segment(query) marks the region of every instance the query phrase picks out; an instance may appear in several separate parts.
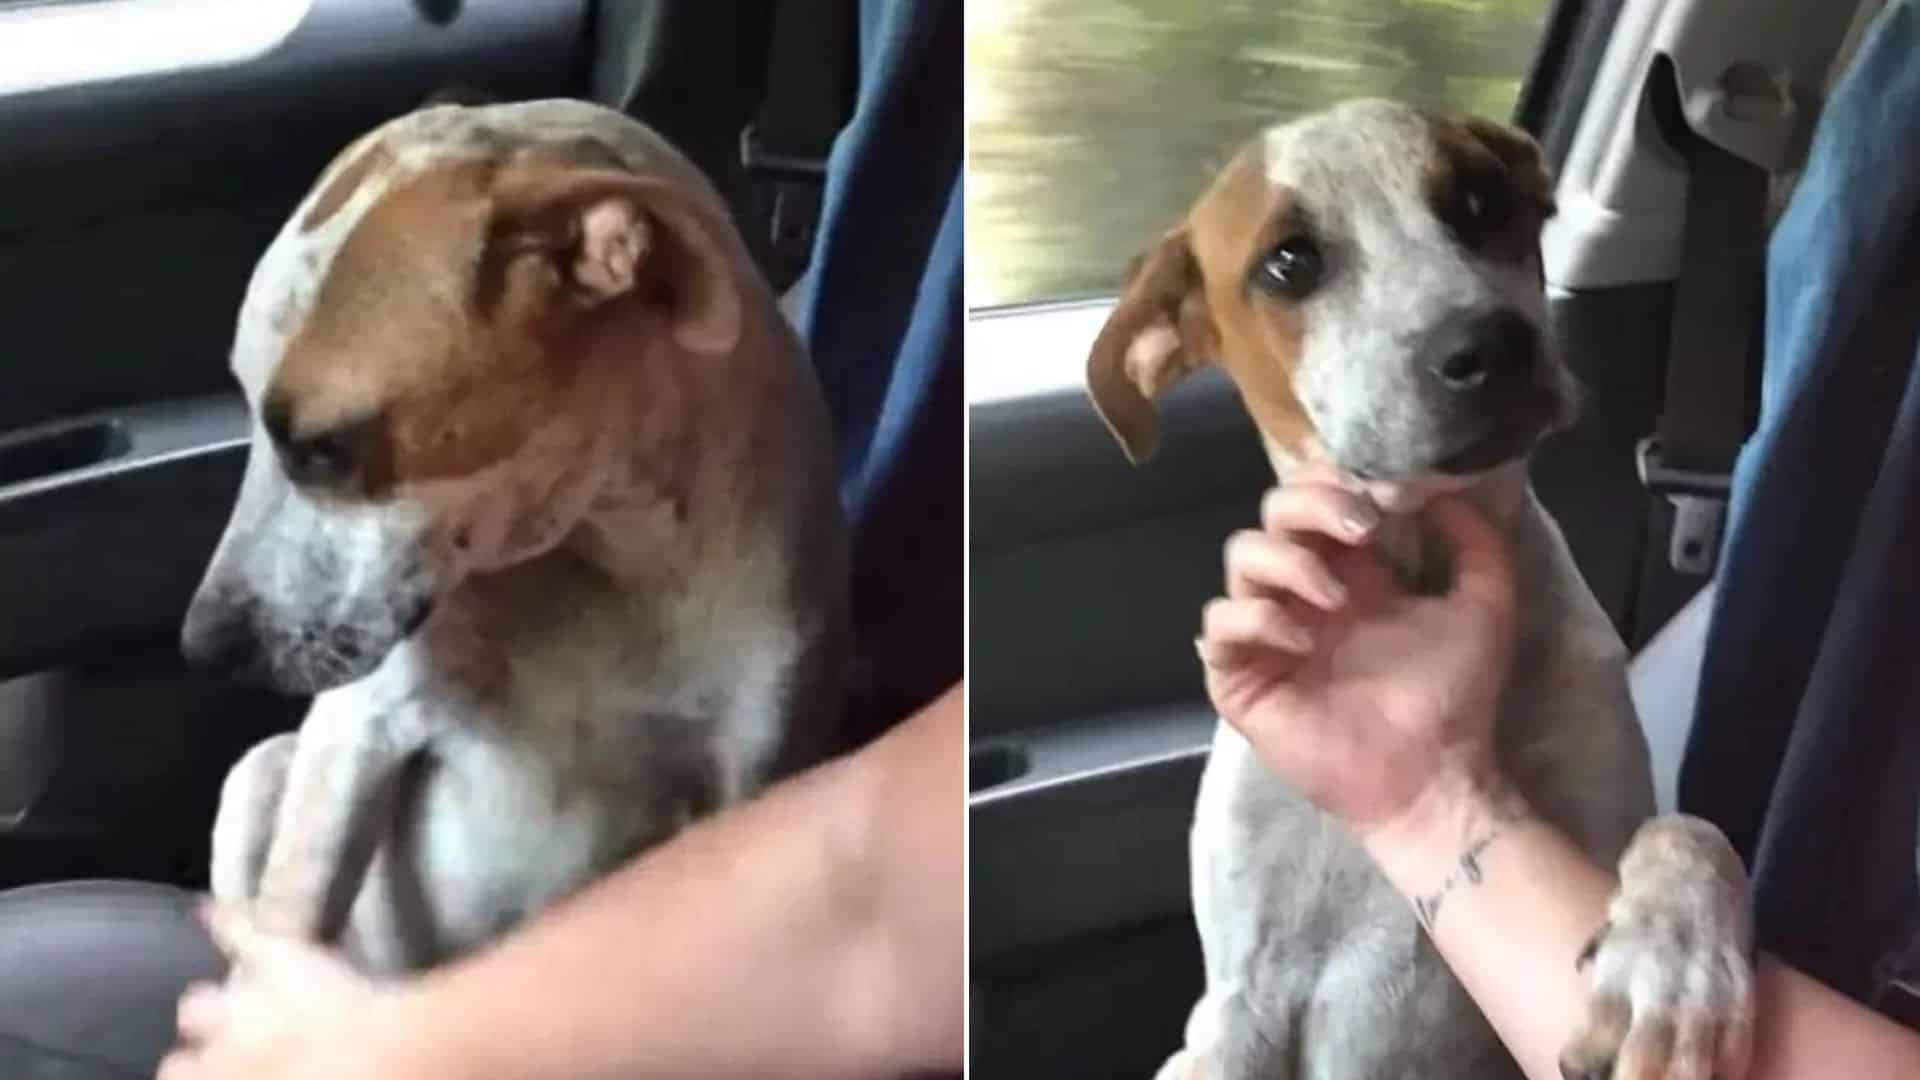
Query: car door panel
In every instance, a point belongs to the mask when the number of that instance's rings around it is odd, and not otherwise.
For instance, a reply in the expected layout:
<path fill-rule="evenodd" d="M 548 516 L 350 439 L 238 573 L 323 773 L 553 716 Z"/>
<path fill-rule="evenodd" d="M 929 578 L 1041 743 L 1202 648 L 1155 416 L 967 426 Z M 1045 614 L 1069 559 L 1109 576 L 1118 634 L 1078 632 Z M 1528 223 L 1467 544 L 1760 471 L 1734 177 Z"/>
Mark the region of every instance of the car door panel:
<path fill-rule="evenodd" d="M 1162 446 L 1148 462 L 1132 467 L 1078 388 L 974 406 L 971 411 L 971 592 L 974 611 L 986 614 L 971 637 L 970 728 L 976 739 L 1136 705 L 1192 699 L 1200 691 L 1190 641 L 1197 628 L 1198 604 L 1219 574 L 1219 541 L 1253 517 L 1270 472 L 1234 389 L 1215 372 L 1204 372 L 1170 391 L 1160 402 Z"/>
<path fill-rule="evenodd" d="M 95 409 L 225 389 L 226 345 L 251 266 L 327 160 L 368 127 L 419 105 L 432 91 L 458 82 L 509 97 L 571 92 L 581 72 L 585 0 L 467 0 L 444 25 L 428 20 L 409 0 L 317 0 L 281 46 L 256 59 L 227 67 L 160 73 L 128 80 L 0 96 L 0 323 L 11 362 L 0 404 L 0 430 Z"/>
<path fill-rule="evenodd" d="M 239 483 L 250 424 L 238 394 L 221 394 L 124 409 L 0 436 L 0 477 L 14 460 L 34 473 L 0 488 L 0 566 L 22 571 L 0 574 L 0 610 L 34 614 L 0 624 L 0 678 L 26 674 L 130 646 L 151 645 L 156 631 L 169 637 L 223 527 Z M 37 453 L 32 449 L 65 439 L 72 449 Z M 33 467 L 69 463 L 69 468 L 49 472 Z"/>

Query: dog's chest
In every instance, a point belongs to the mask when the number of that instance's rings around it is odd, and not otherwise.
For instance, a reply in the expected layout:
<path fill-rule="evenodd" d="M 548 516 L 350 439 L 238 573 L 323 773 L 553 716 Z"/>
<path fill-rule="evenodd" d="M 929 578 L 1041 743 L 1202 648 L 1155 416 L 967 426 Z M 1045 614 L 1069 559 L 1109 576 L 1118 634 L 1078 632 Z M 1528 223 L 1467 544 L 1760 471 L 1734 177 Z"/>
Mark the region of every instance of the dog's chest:
<path fill-rule="evenodd" d="M 511 632 L 461 634 L 453 617 L 430 643 L 437 656 L 383 670 L 384 675 L 419 679 L 405 696 L 441 716 L 420 759 L 415 799 L 396 821 L 396 838 L 418 868 L 444 942 L 475 943 L 679 830 L 694 819 L 748 795 L 759 785 L 790 719 L 784 689 L 797 644 L 789 616 L 707 605 L 704 620 L 660 601 L 573 592 L 561 578 L 541 583 L 565 616 L 548 622 L 532 602 L 516 607 L 521 623 Z"/>
<path fill-rule="evenodd" d="M 796 612 L 781 606 L 779 592 L 741 558 L 728 575 L 694 560 L 629 587 L 609 588 L 603 580 L 557 559 L 477 591 L 470 604 L 432 647 L 437 668 L 453 676 L 450 698 L 466 701 L 473 715 L 452 727 L 472 733 L 476 752 L 496 753 L 517 760 L 516 768 L 545 773 L 567 798 L 632 792 L 702 771 L 714 772 L 724 802 L 754 786 L 778 746 L 792 708 L 784 690 L 804 643 Z"/>
<path fill-rule="evenodd" d="M 1207 768 L 1194 834 L 1199 916 L 1212 996 L 1239 998 L 1227 1007 L 1233 1060 L 1269 1063 L 1245 1076 L 1286 1075 L 1305 1080 L 1395 1080 L 1412 1075 L 1438 1080 L 1505 1080 L 1519 1075 L 1419 927 L 1408 905 L 1339 824 L 1266 771 L 1240 736 L 1222 725 Z"/>

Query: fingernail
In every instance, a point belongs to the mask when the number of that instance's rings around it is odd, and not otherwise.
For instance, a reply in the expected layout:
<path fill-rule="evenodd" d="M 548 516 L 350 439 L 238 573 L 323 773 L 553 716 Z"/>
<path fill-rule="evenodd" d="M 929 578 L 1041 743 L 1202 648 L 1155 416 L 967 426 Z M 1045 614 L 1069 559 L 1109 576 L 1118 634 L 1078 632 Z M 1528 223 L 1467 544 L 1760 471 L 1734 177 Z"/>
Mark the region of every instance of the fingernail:
<path fill-rule="evenodd" d="M 1298 652 L 1311 652 L 1314 647 L 1314 638 L 1311 632 L 1303 628 L 1295 627 L 1286 635 L 1291 647 Z"/>
<path fill-rule="evenodd" d="M 1196 636 L 1193 641 L 1195 651 L 1200 661 L 1204 667 L 1212 667 L 1212 662 L 1205 642 L 1202 637 Z"/>
<path fill-rule="evenodd" d="M 1355 538 L 1363 537 L 1377 525 L 1379 520 L 1378 511 L 1368 505 L 1350 510 L 1342 520 L 1342 526 L 1349 535 Z"/>
<path fill-rule="evenodd" d="M 1335 606 L 1345 605 L 1349 595 L 1347 588 L 1337 580 L 1328 580 L 1321 583 L 1318 590 L 1324 603 Z"/>

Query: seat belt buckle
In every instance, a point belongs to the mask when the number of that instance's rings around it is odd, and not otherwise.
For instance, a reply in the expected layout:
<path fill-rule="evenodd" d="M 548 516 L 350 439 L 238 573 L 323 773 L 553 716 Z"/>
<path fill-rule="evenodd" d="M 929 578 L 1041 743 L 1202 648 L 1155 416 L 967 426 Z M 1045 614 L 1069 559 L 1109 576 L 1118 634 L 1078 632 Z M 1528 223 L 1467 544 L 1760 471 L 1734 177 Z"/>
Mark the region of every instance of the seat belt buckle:
<path fill-rule="evenodd" d="M 754 226 L 768 242 L 776 257 L 796 267 L 805 265 L 810 258 L 822 208 L 827 166 L 826 158 L 779 153 L 769 149 L 751 124 L 740 135 L 740 158 L 753 188 Z"/>
<path fill-rule="evenodd" d="M 1650 495 L 1666 498 L 1674 507 L 1675 513 L 1669 541 L 1668 562 L 1679 573 L 1700 576 L 1711 575 L 1715 566 L 1732 485 L 1731 471 L 1679 468 L 1668 463 L 1658 438 L 1647 437 L 1636 445 L 1636 467 L 1641 483 Z"/>

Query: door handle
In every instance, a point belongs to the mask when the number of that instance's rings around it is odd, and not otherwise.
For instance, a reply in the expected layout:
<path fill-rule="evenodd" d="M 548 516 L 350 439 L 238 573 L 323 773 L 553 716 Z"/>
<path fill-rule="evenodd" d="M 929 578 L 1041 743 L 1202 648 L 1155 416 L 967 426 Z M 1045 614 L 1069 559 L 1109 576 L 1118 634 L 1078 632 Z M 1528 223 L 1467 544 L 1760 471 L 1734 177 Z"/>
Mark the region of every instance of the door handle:
<path fill-rule="evenodd" d="M 177 633 L 179 620 L 219 538 L 240 482 L 252 422 L 238 393 L 162 402 L 74 418 L 14 433 L 0 433 L 0 679 L 63 667 L 125 646 L 156 643 Z"/>
<path fill-rule="evenodd" d="M 51 722 L 46 700 L 49 685 L 58 675 L 41 675 L 18 679 L 0 685 L 0 837 L 23 826 L 50 779 L 58 749 L 57 734 Z"/>
<path fill-rule="evenodd" d="M 127 408 L 56 421 L 12 432 L 0 432 L 0 511 L 52 491 L 178 458 L 243 448 L 249 436 L 248 412 L 239 394 L 219 394 Z M 0 513 L 0 532 L 5 530 L 5 515 Z"/>
<path fill-rule="evenodd" d="M 104 464 L 126 454 L 131 442 L 124 424 L 109 416 L 53 424 L 0 437 L 0 488 L 41 480 Z"/>

